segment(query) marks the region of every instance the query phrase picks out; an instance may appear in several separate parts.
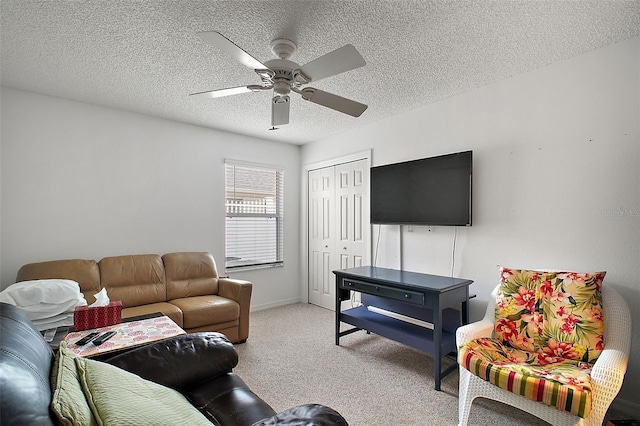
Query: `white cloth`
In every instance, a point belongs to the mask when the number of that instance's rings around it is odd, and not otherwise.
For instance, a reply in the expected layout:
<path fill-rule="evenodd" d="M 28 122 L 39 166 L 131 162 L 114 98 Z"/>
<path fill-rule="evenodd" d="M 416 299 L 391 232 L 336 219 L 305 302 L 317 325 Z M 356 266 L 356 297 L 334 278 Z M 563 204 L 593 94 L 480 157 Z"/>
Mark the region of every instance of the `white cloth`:
<path fill-rule="evenodd" d="M 57 279 L 49 279 L 47 280 L 35 280 L 19 282 L 11 285 L 0 293 L 0 302 L 11 304 L 20 307 L 26 314 L 30 320 L 43 320 L 50 319 L 63 314 L 71 314 L 71 324 L 73 324 L 73 319 L 72 315 L 75 307 L 88 304 L 80 290 L 79 284 L 73 280 Z"/>
<path fill-rule="evenodd" d="M 32 322 L 37 329 L 41 331 L 53 328 L 62 327 L 70 327 L 74 325 L 74 316 L 73 312 L 68 312 L 56 316 L 44 319 L 38 320 L 33 320 Z"/>

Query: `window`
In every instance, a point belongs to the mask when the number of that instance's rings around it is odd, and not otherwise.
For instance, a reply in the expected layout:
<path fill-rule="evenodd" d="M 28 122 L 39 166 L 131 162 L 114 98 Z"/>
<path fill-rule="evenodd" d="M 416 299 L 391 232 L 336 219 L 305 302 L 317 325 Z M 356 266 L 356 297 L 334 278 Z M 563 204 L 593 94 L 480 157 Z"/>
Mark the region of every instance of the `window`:
<path fill-rule="evenodd" d="M 227 161 L 225 163 L 226 225 L 226 253 L 225 266 L 227 270 L 245 268 L 254 268 L 283 265 L 283 224 L 284 171 L 273 167 Z"/>

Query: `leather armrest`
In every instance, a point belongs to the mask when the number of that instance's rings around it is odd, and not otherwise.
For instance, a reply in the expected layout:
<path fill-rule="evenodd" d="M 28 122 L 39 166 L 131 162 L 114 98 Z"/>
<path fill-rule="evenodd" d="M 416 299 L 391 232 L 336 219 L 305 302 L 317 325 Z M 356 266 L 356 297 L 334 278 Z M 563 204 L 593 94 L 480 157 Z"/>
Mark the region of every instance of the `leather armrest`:
<path fill-rule="evenodd" d="M 241 343 L 247 340 L 249 333 L 249 323 L 252 288 L 252 283 L 248 281 L 223 277 L 218 280 L 219 286 L 218 295 L 235 301 L 239 304 L 240 310 L 238 333 L 238 342 Z"/>
<path fill-rule="evenodd" d="M 348 426 L 347 421 L 336 411 L 326 406 L 318 404 L 305 404 L 284 411 L 272 417 L 256 422 L 251 426 L 271 426 L 275 425 L 282 426 L 297 426 L 302 425 L 325 426 Z"/>
<path fill-rule="evenodd" d="M 218 278 L 219 287 L 218 294 L 223 297 L 236 301 L 240 304 L 247 300 L 250 300 L 252 288 L 252 283 L 248 281 L 223 277 Z"/>
<path fill-rule="evenodd" d="M 190 388 L 202 382 L 231 372 L 238 362 L 238 355 L 233 346 L 223 334 L 215 332 L 202 332 L 178 336 L 133 349 L 103 361 L 138 375 L 143 378 L 180 391 Z"/>

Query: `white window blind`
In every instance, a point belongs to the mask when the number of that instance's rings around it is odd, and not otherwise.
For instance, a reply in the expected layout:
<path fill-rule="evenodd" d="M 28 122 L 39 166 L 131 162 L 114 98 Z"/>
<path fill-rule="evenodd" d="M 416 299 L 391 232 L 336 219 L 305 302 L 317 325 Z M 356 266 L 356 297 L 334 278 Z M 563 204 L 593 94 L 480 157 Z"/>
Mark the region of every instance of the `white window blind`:
<path fill-rule="evenodd" d="M 226 211 L 226 269 L 251 268 L 283 265 L 284 225 L 283 221 L 284 171 L 273 167 L 225 161 Z"/>

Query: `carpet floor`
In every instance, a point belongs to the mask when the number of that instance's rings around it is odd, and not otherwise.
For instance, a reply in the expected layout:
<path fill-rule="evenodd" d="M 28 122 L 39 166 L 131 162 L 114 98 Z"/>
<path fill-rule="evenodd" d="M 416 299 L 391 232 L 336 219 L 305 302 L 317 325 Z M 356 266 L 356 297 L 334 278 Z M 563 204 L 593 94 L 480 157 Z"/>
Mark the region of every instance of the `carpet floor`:
<path fill-rule="evenodd" d="M 458 425 L 458 372 L 454 371 L 442 380 L 441 391 L 433 390 L 433 358 L 429 355 L 376 335 L 359 332 L 341 338 L 339 347 L 334 344 L 334 312 L 312 305 L 299 303 L 251 313 L 250 337 L 245 344 L 235 345 L 239 355 L 239 363 L 235 371 L 254 391 L 277 411 L 307 403 L 320 403 L 334 408 L 344 416 L 351 426 L 382 425 Z M 471 409 L 470 424 L 503 426 L 522 425 L 545 425 L 548 424 L 527 413 L 501 403 L 484 399 L 477 399 Z"/>

